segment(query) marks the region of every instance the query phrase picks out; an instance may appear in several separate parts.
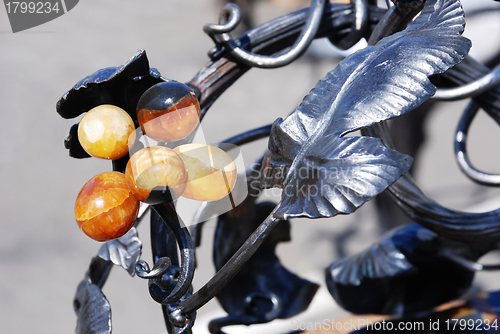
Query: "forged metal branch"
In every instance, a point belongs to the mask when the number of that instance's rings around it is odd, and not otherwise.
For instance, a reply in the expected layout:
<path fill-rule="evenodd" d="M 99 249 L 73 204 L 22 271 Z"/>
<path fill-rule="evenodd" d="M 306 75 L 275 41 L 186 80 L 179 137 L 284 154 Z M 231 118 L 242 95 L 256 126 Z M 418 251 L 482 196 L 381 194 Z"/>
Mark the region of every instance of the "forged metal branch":
<path fill-rule="evenodd" d="M 274 210 L 252 234 L 238 250 L 218 272 L 201 288 L 191 296 L 180 302 L 178 310 L 182 314 L 189 314 L 199 309 L 214 297 L 238 272 L 245 264 L 260 246 L 267 236 L 268 236 L 280 221 L 274 217 L 275 210 Z"/>
<path fill-rule="evenodd" d="M 500 175 L 496 174 L 491 174 L 482 172 L 473 167 L 469 160 L 466 149 L 467 143 L 467 136 L 469 128 L 480 107 L 475 101 L 471 101 L 464 112 L 461 118 L 456 131 L 454 149 L 455 147 L 455 156 L 460 168 L 464 174 L 477 183 L 489 186 L 500 186 Z"/>
<path fill-rule="evenodd" d="M 272 128 L 272 124 L 270 124 L 265 126 L 244 132 L 233 137 L 227 139 L 221 142 L 221 144 L 230 144 L 234 145 L 239 146 L 252 142 L 256 140 L 268 137 Z"/>
<path fill-rule="evenodd" d="M 278 55 L 270 56 L 264 56 L 253 53 L 240 48 L 232 38 L 229 32 L 237 26 L 240 16 L 240 9 L 234 4 L 230 3 L 224 6 L 220 16 L 230 13 L 229 19 L 227 23 L 223 25 L 215 25 L 211 24 L 204 27 L 204 31 L 210 35 L 216 42 L 218 41 L 223 44 L 226 49 L 230 50 L 230 54 L 236 61 L 252 67 L 267 68 L 275 68 L 288 65 L 304 53 L 314 38 L 319 27 L 325 6 L 325 0 L 312 0 L 308 18 L 298 38 L 289 50 Z"/>
<path fill-rule="evenodd" d="M 444 237 L 455 240 L 472 241 L 485 240 L 489 241 L 500 240 L 500 209 L 485 213 L 470 213 L 460 212 L 448 209 L 440 205 L 427 197 L 423 193 L 414 182 L 409 174 L 405 174 L 395 182 L 388 188 L 391 195 L 396 204 L 413 220 Z M 394 146 L 390 137 L 386 123 L 382 122 L 373 125 L 367 128 L 362 130 L 362 134 L 373 136 L 380 138 L 387 147 L 394 149 Z M 394 11 L 389 10 L 377 29 L 388 33 L 394 30 L 395 23 L 396 17 L 392 20 L 390 16 L 395 16 Z M 457 66 L 444 74 L 447 78 L 462 73 L 454 69 L 467 62 L 470 56 Z M 369 45 L 376 42 L 374 33 L 370 39 Z M 468 75 L 458 75 L 459 80 L 463 80 Z M 473 65 L 476 62 L 469 60 Z M 485 67 L 484 66 L 475 66 L 480 68 Z M 378 39 L 385 37 L 381 35 Z"/>
<path fill-rule="evenodd" d="M 464 85 L 454 88 L 442 88 L 437 90 L 435 94 L 432 98 L 435 100 L 444 101 L 453 101 L 477 96 L 483 93 L 500 84 L 500 64 L 490 72 L 482 77 L 476 80 L 470 82 Z"/>

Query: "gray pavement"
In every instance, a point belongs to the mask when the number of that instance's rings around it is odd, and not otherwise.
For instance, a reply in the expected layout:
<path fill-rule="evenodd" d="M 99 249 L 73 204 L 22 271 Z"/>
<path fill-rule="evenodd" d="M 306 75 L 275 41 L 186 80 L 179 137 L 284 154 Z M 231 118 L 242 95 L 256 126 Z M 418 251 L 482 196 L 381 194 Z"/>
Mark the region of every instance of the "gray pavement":
<path fill-rule="evenodd" d="M 2 179 L 0 209 L 0 327 L 2 333 L 72 333 L 77 319 L 71 306 L 74 293 L 90 261 L 101 245 L 80 233 L 73 216 L 73 205 L 81 186 L 94 175 L 111 169 L 110 162 L 93 159 L 78 160 L 70 158 L 62 145 L 71 125 L 79 120 L 63 120 L 55 111 L 55 102 L 79 80 L 100 68 L 124 64 L 138 49 L 146 49 L 152 66 L 158 68 L 165 77 L 187 82 L 207 61 L 206 53 L 212 46 L 212 41 L 202 33 L 203 24 L 217 21 L 219 4 L 214 1 L 173 0 L 163 1 L 85 0 L 65 15 L 43 25 L 20 33 L 12 34 L 5 10 L 0 9 L 0 111 L 4 121 L 0 123 L 0 174 Z M 216 142 L 245 130 L 273 122 L 278 117 L 288 115 L 320 78 L 335 66 L 335 60 L 314 60 L 306 57 L 290 66 L 274 70 L 252 70 L 240 80 L 213 106 L 202 127 L 208 142 Z M 430 119 L 425 153 L 419 163 L 417 181 L 431 197 L 454 208 L 465 209 L 474 204 L 484 204 L 471 209 L 478 210 L 500 206 L 500 192 L 475 185 L 461 174 L 452 157 L 452 134 L 465 103 L 457 101 L 435 112 Z M 380 231 L 374 220 L 373 208 L 369 202 L 354 215 L 323 220 L 295 220 L 292 226 L 292 242 L 278 246 L 278 253 L 287 267 L 320 283 L 324 267 L 337 258 L 332 239 L 349 229 L 356 231 L 345 248 L 348 254 L 361 250 L 377 239 Z M 163 333 L 164 329 L 160 308 L 148 295 L 146 282 L 138 278 L 130 278 L 124 270 L 115 268 L 103 290 L 112 305 L 114 333 Z M 500 134 L 497 127 L 482 112 L 472 126 L 469 149 L 475 164 L 490 172 L 500 172 L 498 144 Z M 493 45 L 500 45 L 500 21 L 496 15 L 487 22 L 470 22 L 470 33 L 478 48 L 474 50 L 476 57 L 484 59 Z M 214 272 L 211 257 L 210 242 L 214 229 L 214 223 L 207 225 L 194 286 L 198 289 Z M 283 14 L 290 7 L 260 2 L 256 11 L 267 19 Z M 259 156 L 266 146 L 265 140 L 243 148 L 243 157 L 248 164 Z M 500 288 L 498 273 L 479 274 L 477 284 L 487 289 Z M 144 244 L 144 258 L 150 261 L 149 227 L 145 224 L 138 229 Z M 214 300 L 199 315 L 200 323 L 220 308 Z M 328 315 L 332 317 L 343 315 L 332 299 L 325 299 L 322 307 L 333 310 Z M 497 31 L 486 34 L 480 28 L 487 23 Z M 500 257 L 492 255 L 484 261 L 498 261 Z M 205 328 L 195 328 L 195 333 L 205 333 Z"/>

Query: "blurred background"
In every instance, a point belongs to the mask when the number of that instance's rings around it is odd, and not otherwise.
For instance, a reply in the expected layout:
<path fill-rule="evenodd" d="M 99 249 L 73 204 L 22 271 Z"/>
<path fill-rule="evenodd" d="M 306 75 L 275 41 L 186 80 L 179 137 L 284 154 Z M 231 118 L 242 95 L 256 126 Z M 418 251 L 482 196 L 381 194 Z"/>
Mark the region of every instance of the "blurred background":
<path fill-rule="evenodd" d="M 43 25 L 18 33 L 12 33 L 5 10 L 0 9 L 0 111 L 4 118 L 0 125 L 0 172 L 1 177 L 0 224 L 0 323 L 4 333 L 73 333 L 76 322 L 72 301 L 76 288 L 101 245 L 79 231 L 73 216 L 74 201 L 82 185 L 98 173 L 111 170 L 111 162 L 94 159 L 77 160 L 69 157 L 62 143 L 72 125 L 80 119 L 64 120 L 54 111 L 57 100 L 79 80 L 101 68 L 122 65 L 140 49 L 146 49 L 151 66 L 157 68 L 165 78 L 188 82 L 208 60 L 207 53 L 213 46 L 212 40 L 202 32 L 203 24 L 217 22 L 222 1 L 166 0 L 85 0 L 65 15 Z M 204 121 L 203 130 L 207 142 L 217 142 L 247 130 L 267 124 L 290 113 L 321 77 L 333 69 L 339 60 L 339 54 L 325 41 L 316 41 L 308 53 L 290 66 L 275 70 L 253 69 L 234 84 L 214 105 Z M 370 201 L 353 215 L 319 220 L 293 220 L 292 225 L 292 242 L 278 245 L 278 254 L 285 266 L 300 276 L 322 284 L 310 309 L 299 318 L 310 321 L 346 315 L 328 294 L 323 279 L 323 269 L 335 260 L 366 248 L 384 232 L 375 219 L 375 209 Z M 452 208 L 469 211 L 483 211 L 500 207 L 500 191 L 474 184 L 461 174 L 454 160 L 452 142 L 455 129 L 466 102 L 440 104 L 426 120 L 426 140 L 415 171 L 416 181 L 430 197 Z M 145 280 L 130 277 L 122 268 L 114 268 L 103 290 L 112 305 L 113 333 L 165 333 L 161 308 L 150 298 Z M 500 132 L 496 124 L 481 111 L 470 130 L 469 151 L 473 163 L 487 172 L 500 172 L 499 140 Z M 473 40 L 472 56 L 481 61 L 489 59 L 500 47 L 500 14 L 492 12 L 468 21 L 465 35 Z M 305 1 L 283 0 L 261 0 L 253 3 L 251 24 L 256 25 L 307 5 Z M 196 291 L 214 274 L 211 245 L 215 223 L 210 221 L 205 228 L 194 285 Z M 194 333 L 208 333 L 206 325 L 210 319 L 224 314 L 215 300 L 199 311 Z M 290 329 L 290 318 L 271 325 L 261 325 L 251 328 L 231 328 L 230 332 L 279 333 Z M 473 289 L 500 289 L 499 273 L 479 273 Z M 248 165 L 261 155 L 267 144 L 265 140 L 243 147 L 243 158 Z M 151 263 L 148 223 L 139 226 L 139 234 L 143 242 L 143 258 Z M 500 6 L 492 0 L 464 0 L 465 12 L 479 6 Z M 491 254 L 481 261 L 494 263 L 500 260 L 499 254 Z"/>

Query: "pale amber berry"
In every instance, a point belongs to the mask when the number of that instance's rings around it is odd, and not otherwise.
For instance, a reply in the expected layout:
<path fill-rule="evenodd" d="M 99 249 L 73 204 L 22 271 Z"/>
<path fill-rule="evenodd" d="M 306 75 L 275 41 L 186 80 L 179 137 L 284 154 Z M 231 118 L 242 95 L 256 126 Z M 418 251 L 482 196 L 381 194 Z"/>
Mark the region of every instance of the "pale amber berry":
<path fill-rule="evenodd" d="M 112 105 L 100 105 L 87 112 L 80 122 L 78 129 L 78 138 L 84 150 L 92 156 L 97 158 L 113 160 L 118 159 L 124 156 L 128 153 L 128 146 L 129 136 L 135 136 L 135 127 L 132 119 L 129 114 L 122 109 Z"/>
<path fill-rule="evenodd" d="M 134 153 L 127 164 L 125 174 L 126 181 L 134 196 L 141 201 L 150 204 L 158 204 L 172 201 L 180 196 L 184 191 L 186 187 L 188 175 L 183 162 L 176 152 L 171 149 L 160 146 L 153 146 L 144 148 Z"/>
<path fill-rule="evenodd" d="M 177 152 L 183 161 L 188 173 L 188 184 L 182 196 L 188 198 L 201 201 L 213 201 L 218 200 L 228 195 L 235 186 L 237 175 L 237 170 L 236 165 L 232 158 L 224 151 L 216 147 L 202 144 L 186 144 L 175 148 L 174 151 Z"/>

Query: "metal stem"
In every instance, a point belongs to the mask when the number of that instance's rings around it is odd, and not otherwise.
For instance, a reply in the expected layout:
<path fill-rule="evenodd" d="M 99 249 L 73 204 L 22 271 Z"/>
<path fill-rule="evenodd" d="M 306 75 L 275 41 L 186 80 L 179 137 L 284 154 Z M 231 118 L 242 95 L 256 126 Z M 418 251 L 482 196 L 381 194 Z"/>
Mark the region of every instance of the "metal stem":
<path fill-rule="evenodd" d="M 275 210 L 268 216 L 264 221 L 252 234 L 238 250 L 220 270 L 201 288 L 191 296 L 180 302 L 179 309 L 182 314 L 188 314 L 197 310 L 213 298 L 239 271 L 256 251 L 268 235 L 269 235 L 279 222 L 274 216 Z"/>

